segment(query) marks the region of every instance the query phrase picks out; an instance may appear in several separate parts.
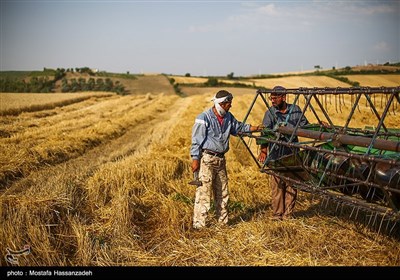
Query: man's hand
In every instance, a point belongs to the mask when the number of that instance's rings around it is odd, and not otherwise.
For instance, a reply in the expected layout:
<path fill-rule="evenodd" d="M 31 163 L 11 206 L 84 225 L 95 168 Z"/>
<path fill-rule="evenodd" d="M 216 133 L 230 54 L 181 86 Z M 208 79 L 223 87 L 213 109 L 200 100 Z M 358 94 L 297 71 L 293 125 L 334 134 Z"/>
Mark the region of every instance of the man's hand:
<path fill-rule="evenodd" d="M 192 168 L 192 172 L 194 172 L 198 171 L 200 167 L 200 163 L 198 159 L 193 159 L 192 162 L 191 166 Z"/>
<path fill-rule="evenodd" d="M 252 126 L 251 125 L 250 130 L 251 132 L 255 132 L 262 131 L 265 127 L 265 126 L 261 124 L 262 125 Z"/>
<path fill-rule="evenodd" d="M 258 157 L 259 162 L 264 163 L 266 159 L 268 154 L 267 152 L 267 148 L 262 148 Z"/>

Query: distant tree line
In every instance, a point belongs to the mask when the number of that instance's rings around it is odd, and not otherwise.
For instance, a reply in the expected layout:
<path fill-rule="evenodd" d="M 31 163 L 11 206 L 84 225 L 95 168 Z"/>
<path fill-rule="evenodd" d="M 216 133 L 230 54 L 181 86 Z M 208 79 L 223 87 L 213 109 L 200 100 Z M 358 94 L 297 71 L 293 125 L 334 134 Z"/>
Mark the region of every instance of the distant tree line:
<path fill-rule="evenodd" d="M 14 92 L 27 93 L 33 92 L 38 93 L 50 93 L 54 91 L 54 87 L 55 83 L 47 77 L 31 77 L 28 83 L 25 80 L 9 78 L 0 78 L 0 92 L 9 92 L 16 93 Z"/>
<path fill-rule="evenodd" d="M 112 80 L 109 78 L 104 79 L 100 78 L 96 80 L 93 78 L 86 79 L 82 78 L 77 79 L 75 78 L 68 80 L 65 78 L 62 79 L 61 92 L 69 92 L 92 91 L 100 91 L 115 92 L 119 94 L 125 93 L 125 89 L 123 85 L 118 81 L 114 84 Z"/>
<path fill-rule="evenodd" d="M 90 91 L 106 91 L 115 92 L 119 94 L 123 94 L 126 93 L 124 86 L 118 81 L 114 83 L 110 78 L 103 79 L 99 77 L 96 81 L 93 77 L 87 80 L 83 78 L 76 79 L 74 78 L 69 80 L 65 78 L 67 72 L 87 73 L 91 76 L 97 75 L 94 71 L 88 67 L 82 67 L 80 68 L 68 68 L 66 69 L 62 68 L 52 69 L 44 68 L 43 71 L 31 71 L 28 76 L 22 77 L 13 73 L 6 73 L 0 77 L 0 92 L 27 93 L 51 93 L 55 92 L 56 82 L 61 80 L 61 91 L 65 93 L 69 92 Z"/>
<path fill-rule="evenodd" d="M 168 79 L 170 83 L 173 87 L 176 94 L 180 96 L 185 96 L 185 95 L 182 91 L 180 87 L 179 83 L 175 83 L 175 79 L 174 78 L 170 78 Z M 187 75 L 186 77 L 188 77 Z"/>
<path fill-rule="evenodd" d="M 251 88 L 256 88 L 254 81 L 252 85 L 241 83 L 239 78 L 234 77 L 234 72 L 230 73 L 226 75 L 226 79 L 231 80 L 237 81 L 238 82 L 230 83 L 226 83 L 222 81 L 221 80 L 220 82 L 219 77 L 214 77 L 215 76 L 208 77 L 207 81 L 202 83 L 185 83 L 185 86 L 192 87 L 230 87 Z M 181 96 L 185 96 L 186 95 L 182 90 L 179 83 L 176 83 L 176 80 L 173 78 L 169 78 L 169 83 L 173 86 L 175 93 L 176 93 Z M 191 77 L 191 73 L 187 73 L 186 72 L 185 77 Z M 224 79 L 224 77 L 220 77 L 222 79 Z"/>

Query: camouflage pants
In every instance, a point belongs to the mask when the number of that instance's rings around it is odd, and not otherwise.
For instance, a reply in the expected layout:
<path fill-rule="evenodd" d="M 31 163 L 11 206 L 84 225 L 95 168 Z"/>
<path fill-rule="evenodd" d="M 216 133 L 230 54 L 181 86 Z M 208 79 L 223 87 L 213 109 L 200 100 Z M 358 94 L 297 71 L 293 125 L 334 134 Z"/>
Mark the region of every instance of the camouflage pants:
<path fill-rule="evenodd" d="M 199 178 L 202 182 L 202 186 L 197 187 L 195 197 L 193 221 L 193 228 L 200 228 L 206 226 L 206 222 L 211 203 L 211 198 L 213 194 L 216 213 L 216 217 L 219 223 L 227 224 L 228 220 L 228 209 L 227 209 L 229 197 L 228 188 L 228 180 L 226 168 L 226 159 L 207 154 L 203 154 L 200 163 L 200 167 Z"/>
<path fill-rule="evenodd" d="M 297 194 L 297 190 L 293 188 L 277 177 L 271 175 L 269 179 L 270 181 L 270 185 L 272 193 L 272 204 L 273 216 L 283 218 L 291 216 L 295 205 Z"/>

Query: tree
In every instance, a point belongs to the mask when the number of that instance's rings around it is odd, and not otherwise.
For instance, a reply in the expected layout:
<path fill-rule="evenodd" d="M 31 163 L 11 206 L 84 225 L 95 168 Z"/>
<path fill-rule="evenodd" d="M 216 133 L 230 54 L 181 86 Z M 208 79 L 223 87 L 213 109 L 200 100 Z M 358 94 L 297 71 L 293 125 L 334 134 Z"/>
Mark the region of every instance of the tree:
<path fill-rule="evenodd" d="M 210 77 L 205 84 L 208 86 L 217 86 L 218 84 L 218 79 L 214 77 Z"/>
<path fill-rule="evenodd" d="M 88 86 L 87 87 L 89 91 L 94 90 L 95 88 L 95 83 L 96 85 L 94 78 L 89 78 L 88 82 Z"/>
<path fill-rule="evenodd" d="M 95 90 L 100 91 L 104 91 L 104 86 L 105 88 L 104 84 L 104 80 L 101 78 L 100 78 L 96 80 L 96 86 Z"/>
<path fill-rule="evenodd" d="M 107 91 L 112 91 L 114 86 L 112 80 L 110 78 L 106 78 L 105 81 L 104 90 Z"/>
<path fill-rule="evenodd" d="M 228 80 L 229 79 L 233 79 L 234 74 L 232 71 L 231 73 L 227 75 Z"/>

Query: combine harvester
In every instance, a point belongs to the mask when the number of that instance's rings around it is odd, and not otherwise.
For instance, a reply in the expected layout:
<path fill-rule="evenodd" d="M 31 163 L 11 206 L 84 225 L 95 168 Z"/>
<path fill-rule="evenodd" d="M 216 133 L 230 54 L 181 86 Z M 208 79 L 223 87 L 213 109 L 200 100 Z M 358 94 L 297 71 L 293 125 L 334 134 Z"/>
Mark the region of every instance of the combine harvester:
<path fill-rule="evenodd" d="M 391 231 L 400 220 L 400 105 L 400 87 L 363 87 L 341 88 L 298 88 L 285 90 L 289 103 L 298 104 L 310 122 L 315 121 L 315 125 L 289 127 L 284 123 L 279 123 L 272 129 L 265 128 L 262 132 L 245 133 L 239 136 L 259 167 L 261 172 L 279 177 L 292 185 L 299 190 L 314 194 L 321 198 L 336 202 L 337 206 L 349 205 L 350 217 L 357 218 L 360 211 L 368 215 L 364 216 L 368 224 L 378 224 L 380 229 L 384 223 Z M 261 143 L 286 146 L 297 149 L 301 151 L 272 161 L 268 156 L 264 163 L 260 163 L 257 158 Z M 268 96 L 273 90 L 258 89 L 244 120 L 246 122 L 255 106 L 263 106 L 266 110 L 271 106 L 268 102 Z M 356 116 L 364 116 L 363 127 L 350 127 Z M 388 118 L 395 127 L 390 128 L 385 123 Z M 342 122 L 338 121 L 337 115 L 342 116 Z M 299 142 L 293 142 L 297 135 Z M 336 120 L 332 117 L 336 113 Z"/>

